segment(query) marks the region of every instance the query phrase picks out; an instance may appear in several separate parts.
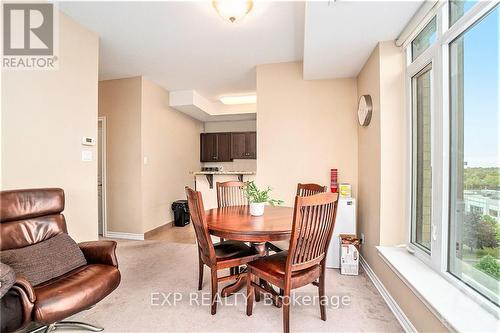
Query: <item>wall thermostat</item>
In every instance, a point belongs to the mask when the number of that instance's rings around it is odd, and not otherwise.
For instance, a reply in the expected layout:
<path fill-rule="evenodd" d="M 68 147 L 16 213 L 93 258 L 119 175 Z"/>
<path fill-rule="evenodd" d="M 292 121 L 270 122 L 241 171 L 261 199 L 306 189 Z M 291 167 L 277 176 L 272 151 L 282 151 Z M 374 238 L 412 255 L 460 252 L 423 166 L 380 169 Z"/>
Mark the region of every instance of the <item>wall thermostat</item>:
<path fill-rule="evenodd" d="M 90 146 L 94 146 L 95 144 L 95 139 L 91 137 L 83 137 L 82 140 L 82 145 Z"/>

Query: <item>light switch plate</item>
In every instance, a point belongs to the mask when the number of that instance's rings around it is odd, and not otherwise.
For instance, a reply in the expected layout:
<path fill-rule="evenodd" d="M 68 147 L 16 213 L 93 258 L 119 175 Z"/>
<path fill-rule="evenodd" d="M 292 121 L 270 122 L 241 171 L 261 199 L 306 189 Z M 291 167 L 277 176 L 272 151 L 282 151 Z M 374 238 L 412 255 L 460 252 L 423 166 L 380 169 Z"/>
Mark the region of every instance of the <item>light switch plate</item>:
<path fill-rule="evenodd" d="M 94 138 L 90 137 L 83 137 L 82 140 L 82 145 L 89 146 L 94 146 L 95 144 L 96 143 Z"/>
<path fill-rule="evenodd" d="M 93 159 L 93 155 L 91 150 L 82 150 L 82 161 L 87 161 L 85 162 L 92 161 Z"/>

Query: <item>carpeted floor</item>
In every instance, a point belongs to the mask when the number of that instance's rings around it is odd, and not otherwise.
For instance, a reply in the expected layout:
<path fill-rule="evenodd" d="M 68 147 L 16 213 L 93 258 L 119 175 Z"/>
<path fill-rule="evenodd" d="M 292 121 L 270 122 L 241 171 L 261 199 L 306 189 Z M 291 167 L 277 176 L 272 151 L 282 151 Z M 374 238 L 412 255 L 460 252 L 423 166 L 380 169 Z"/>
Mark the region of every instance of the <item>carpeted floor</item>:
<path fill-rule="evenodd" d="M 103 326 L 107 332 L 259 332 L 282 331 L 282 310 L 262 302 L 256 303 L 251 317 L 246 317 L 244 293 L 220 301 L 228 304 L 219 304 L 216 316 L 210 315 L 209 305 L 203 305 L 203 296 L 205 304 L 209 302 L 210 289 L 208 268 L 205 268 L 205 278 L 202 292 L 197 292 L 197 256 L 196 245 L 156 241 L 119 241 L 118 256 L 122 279 L 120 287 L 93 308 L 70 318 Z M 364 273 L 357 276 L 344 276 L 339 274 L 337 270 L 329 269 L 327 273 L 327 281 L 326 292 L 330 300 L 327 312 L 327 322 L 322 321 L 319 316 L 319 308 L 317 304 L 309 305 L 304 296 L 317 296 L 317 288 L 311 285 L 296 290 L 295 295 L 304 305 L 291 305 L 291 332 L 399 332 L 403 330 L 377 291 Z"/>

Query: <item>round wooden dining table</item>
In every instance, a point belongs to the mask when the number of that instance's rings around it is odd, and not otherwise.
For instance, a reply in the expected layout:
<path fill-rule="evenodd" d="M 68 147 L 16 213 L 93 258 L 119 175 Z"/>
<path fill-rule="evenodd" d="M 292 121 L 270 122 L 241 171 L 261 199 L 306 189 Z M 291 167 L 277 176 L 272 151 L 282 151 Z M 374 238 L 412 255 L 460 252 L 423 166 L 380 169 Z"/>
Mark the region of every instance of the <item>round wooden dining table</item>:
<path fill-rule="evenodd" d="M 247 242 L 259 252 L 263 257 L 266 253 L 265 243 L 269 241 L 285 240 L 290 238 L 292 228 L 293 208 L 276 206 L 266 206 L 263 216 L 254 216 L 250 215 L 249 206 L 232 206 L 228 207 L 211 209 L 206 211 L 206 219 L 210 234 L 231 240 L 237 240 Z M 221 293 L 224 296 L 228 296 L 241 289 L 246 283 L 246 276 L 242 275 L 236 282 L 225 287 Z"/>

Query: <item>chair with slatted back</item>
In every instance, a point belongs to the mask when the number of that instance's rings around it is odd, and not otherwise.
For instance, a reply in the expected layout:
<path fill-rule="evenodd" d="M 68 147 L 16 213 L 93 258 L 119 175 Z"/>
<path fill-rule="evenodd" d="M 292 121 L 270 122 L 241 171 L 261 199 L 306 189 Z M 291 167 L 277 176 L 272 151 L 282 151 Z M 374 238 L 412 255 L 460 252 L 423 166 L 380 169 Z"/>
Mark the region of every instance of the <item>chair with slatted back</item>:
<path fill-rule="evenodd" d="M 316 184 L 312 183 L 304 184 L 299 183 L 297 186 L 297 196 L 301 196 L 301 197 L 314 195 L 319 193 L 323 193 L 328 191 L 328 187 L 327 186 L 323 186 Z"/>
<path fill-rule="evenodd" d="M 245 184 L 244 182 L 236 181 L 228 181 L 226 182 L 217 182 L 216 185 L 217 199 L 218 207 L 221 208 L 231 206 L 241 206 L 248 205 L 248 200 L 244 193 L 243 188 Z"/>
<path fill-rule="evenodd" d="M 298 183 L 296 195 L 302 197 L 314 195 L 320 193 L 328 192 L 328 186 L 322 186 L 317 184 L 311 183 L 306 184 Z M 284 241 L 279 241 L 267 242 L 266 245 L 267 249 L 276 252 L 280 252 L 288 249 L 289 245 L 289 240 L 282 240 Z"/>
<path fill-rule="evenodd" d="M 256 292 L 269 293 L 269 288 L 265 288 L 265 284 L 269 283 L 283 290 L 281 295 L 274 293 L 270 294 L 273 301 L 283 307 L 283 332 L 289 332 L 290 291 L 312 283 L 319 288 L 319 301 L 322 320 L 326 320 L 326 311 L 324 302 L 325 296 L 325 265 L 327 249 L 333 233 L 337 209 L 338 193 L 322 193 L 305 197 L 296 196 L 291 238 L 289 250 L 280 252 L 270 256 L 260 258 L 247 264 L 248 271 L 247 282 L 247 315 L 252 315 L 253 301 Z"/>
<path fill-rule="evenodd" d="M 248 205 L 248 200 L 244 193 L 243 188 L 245 184 L 244 182 L 236 181 L 229 181 L 225 182 L 216 182 L 216 188 L 218 208 L 222 208 L 232 206 L 243 206 Z M 220 238 L 221 243 L 225 239 Z"/>
<path fill-rule="evenodd" d="M 223 269 L 238 267 L 258 258 L 261 255 L 253 248 L 240 241 L 224 241 L 213 245 L 208 229 L 205 216 L 205 212 L 203 203 L 201 193 L 186 187 L 186 191 L 192 223 L 194 227 L 197 240 L 199 263 L 199 273 L 198 290 L 202 290 L 204 265 L 207 265 L 211 271 L 211 291 L 212 295 L 211 310 L 212 315 L 216 314 L 218 286 L 218 282 L 233 280 L 238 279 L 241 275 L 247 273 L 237 273 L 222 277 L 218 277 L 217 272 Z"/>

